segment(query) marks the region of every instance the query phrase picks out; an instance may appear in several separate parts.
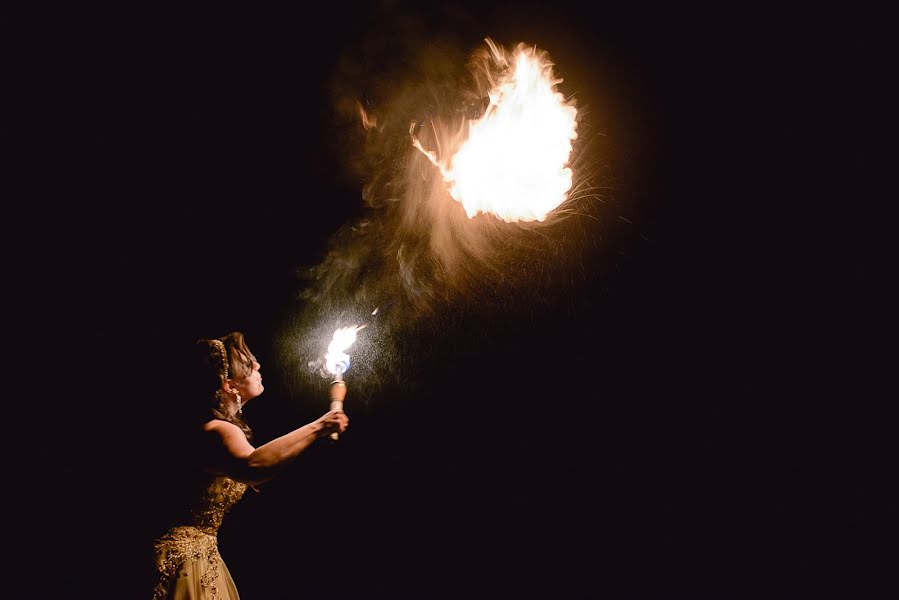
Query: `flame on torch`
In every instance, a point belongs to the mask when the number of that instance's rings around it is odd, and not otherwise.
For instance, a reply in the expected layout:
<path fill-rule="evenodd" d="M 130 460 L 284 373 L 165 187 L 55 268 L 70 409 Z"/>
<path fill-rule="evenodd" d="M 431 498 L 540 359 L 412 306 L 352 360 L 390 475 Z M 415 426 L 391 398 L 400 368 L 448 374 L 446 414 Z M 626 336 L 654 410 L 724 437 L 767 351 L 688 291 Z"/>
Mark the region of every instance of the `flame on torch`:
<path fill-rule="evenodd" d="M 448 161 L 441 161 L 433 151 L 425 150 L 413 135 L 413 143 L 441 172 L 452 197 L 462 204 L 469 219 L 480 213 L 490 213 L 507 222 L 545 220 L 549 213 L 567 199 L 574 173 L 567 165 L 576 139 L 576 110 L 555 87 L 562 81 L 554 76 L 551 63 L 541 51 L 520 45 L 511 58 L 487 38 L 493 60 L 505 68 L 489 93 L 489 103 L 482 117 L 468 121 L 468 135 Z"/>
<path fill-rule="evenodd" d="M 337 329 L 334 333 L 325 355 L 325 368 L 329 372 L 337 377 L 341 377 L 347 370 L 350 364 L 350 358 L 346 351 L 356 340 L 356 333 L 367 325 L 364 324 L 359 326 L 350 326 Z"/>

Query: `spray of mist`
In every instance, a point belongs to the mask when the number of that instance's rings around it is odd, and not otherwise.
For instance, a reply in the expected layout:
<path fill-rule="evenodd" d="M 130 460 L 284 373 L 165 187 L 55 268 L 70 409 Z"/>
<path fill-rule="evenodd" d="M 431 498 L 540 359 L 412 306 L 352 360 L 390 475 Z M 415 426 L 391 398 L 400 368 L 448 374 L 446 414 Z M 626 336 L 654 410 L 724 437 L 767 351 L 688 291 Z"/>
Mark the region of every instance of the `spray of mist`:
<path fill-rule="evenodd" d="M 412 139 L 439 153 L 451 153 L 461 130 L 487 108 L 488 93 L 509 66 L 502 48 L 485 44 L 466 55 L 456 42 L 435 40 L 419 48 L 396 69 L 387 69 L 370 79 L 359 76 L 365 70 L 355 63 L 344 65 L 344 77 L 335 83 L 335 100 L 351 132 L 341 153 L 361 182 L 366 214 L 357 221 L 345 225 L 331 237 L 325 259 L 304 271 L 299 310 L 287 327 L 281 343 L 284 363 L 306 367 L 301 376 L 318 377 L 322 372 L 322 350 L 337 327 L 368 324 L 353 347 L 353 379 L 355 389 L 399 376 L 429 344 L 423 341 L 472 308 L 487 310 L 540 293 L 541 285 L 551 279 L 567 261 L 575 260 L 572 247 L 583 243 L 597 194 L 595 168 L 587 168 L 585 135 L 575 147 L 570 163 L 575 175 L 567 200 L 544 220 L 508 223 L 488 213 L 469 217 L 462 205 L 452 198 L 440 171 L 424 153 L 413 147 Z"/>

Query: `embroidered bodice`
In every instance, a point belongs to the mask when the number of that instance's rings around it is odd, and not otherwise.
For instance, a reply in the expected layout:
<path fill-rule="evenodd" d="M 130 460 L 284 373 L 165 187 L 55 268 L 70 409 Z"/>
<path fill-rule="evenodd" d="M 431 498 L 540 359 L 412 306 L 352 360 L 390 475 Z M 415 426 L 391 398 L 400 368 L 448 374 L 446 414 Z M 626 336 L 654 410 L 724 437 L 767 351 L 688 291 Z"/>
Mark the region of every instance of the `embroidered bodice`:
<path fill-rule="evenodd" d="M 201 488 L 200 494 L 189 503 L 185 522 L 177 525 L 193 526 L 207 534 L 215 535 L 220 527 L 226 512 L 241 499 L 247 488 L 246 484 L 241 483 L 227 477 L 218 477 L 210 475 L 208 484 Z"/>

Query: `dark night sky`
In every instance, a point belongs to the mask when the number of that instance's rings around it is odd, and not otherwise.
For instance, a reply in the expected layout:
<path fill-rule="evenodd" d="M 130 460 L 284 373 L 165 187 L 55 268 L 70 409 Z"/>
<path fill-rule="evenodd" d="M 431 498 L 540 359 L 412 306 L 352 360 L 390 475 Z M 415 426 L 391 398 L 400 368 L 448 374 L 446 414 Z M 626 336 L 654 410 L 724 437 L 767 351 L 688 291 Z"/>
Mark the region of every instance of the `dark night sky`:
<path fill-rule="evenodd" d="M 240 328 L 263 362 L 268 392 L 246 410 L 261 442 L 317 417 L 327 406 L 326 396 L 294 398 L 280 373 L 273 341 L 295 304 L 297 268 L 318 263 L 333 232 L 362 215 L 361 186 L 347 171 L 330 93 L 341 59 L 410 26 L 475 47 L 487 35 L 504 44 L 525 40 L 551 52 L 568 92 L 588 107 L 597 142 L 592 159 L 610 187 L 571 267 L 549 283 L 542 277 L 504 310 L 464 308 L 434 325 L 433 339 L 412 341 L 431 350 L 413 369 L 354 404 L 352 370 L 348 375 L 351 430 L 337 446 L 317 445 L 259 495 L 248 494 L 225 521 L 219 546 L 245 598 L 400 595 L 595 597 L 604 591 L 795 591 L 819 583 L 821 565 L 849 551 L 825 545 L 847 526 L 822 505 L 818 413 L 840 384 L 825 389 L 814 377 L 822 335 L 815 325 L 824 317 L 795 200 L 810 192 L 803 178 L 810 166 L 794 150 L 807 143 L 820 115 L 806 102 L 819 91 L 812 77 L 823 61 L 816 39 L 825 27 L 807 15 L 729 9 L 578 7 L 569 2 L 416 7 L 389 2 L 359 8 L 333 3 L 320 21 L 308 9 L 75 12 L 45 15 L 56 34 L 30 24 L 20 51 L 30 65 L 20 83 L 34 95 L 34 119 L 22 121 L 23 155 L 40 156 L 39 168 L 16 179 L 24 213 L 39 232 L 17 247 L 24 255 L 24 329 L 53 333 L 55 349 L 80 348 L 60 371 L 39 360 L 38 367 L 65 375 L 59 393 L 38 408 L 58 415 L 65 451 L 47 492 L 48 512 L 62 517 L 51 555 L 70 597 L 138 597 L 154 521 L 154 500 L 167 484 L 154 429 L 164 418 L 179 376 L 166 366 L 171 345 Z M 46 356 L 36 335 L 29 356 Z M 584 349 L 571 359 L 561 356 L 572 345 Z M 25 424 L 25 439 L 41 430 Z"/>

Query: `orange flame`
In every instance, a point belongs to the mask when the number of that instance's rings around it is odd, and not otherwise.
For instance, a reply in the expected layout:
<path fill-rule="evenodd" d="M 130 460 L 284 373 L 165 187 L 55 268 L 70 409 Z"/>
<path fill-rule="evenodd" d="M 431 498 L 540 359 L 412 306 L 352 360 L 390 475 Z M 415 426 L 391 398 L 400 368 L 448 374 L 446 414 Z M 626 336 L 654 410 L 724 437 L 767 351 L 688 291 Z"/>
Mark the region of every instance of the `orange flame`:
<path fill-rule="evenodd" d="M 367 131 L 377 127 L 377 118 L 373 115 L 369 114 L 364 108 L 360 102 L 356 102 L 356 106 L 358 111 L 363 128 Z"/>
<path fill-rule="evenodd" d="M 490 213 L 507 222 L 545 220 L 549 213 L 566 200 L 572 185 L 573 172 L 568 166 L 573 142 L 577 137 L 576 110 L 555 87 L 563 81 L 554 76 L 551 63 L 542 52 L 519 44 L 511 60 L 503 50 L 487 39 L 493 58 L 504 70 L 489 93 L 489 105 L 481 118 L 468 121 L 468 136 L 445 165 L 435 153 L 424 149 L 413 135 L 413 145 L 440 169 L 451 196 L 462 204 L 469 219 L 480 213 Z"/>

